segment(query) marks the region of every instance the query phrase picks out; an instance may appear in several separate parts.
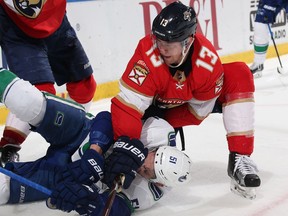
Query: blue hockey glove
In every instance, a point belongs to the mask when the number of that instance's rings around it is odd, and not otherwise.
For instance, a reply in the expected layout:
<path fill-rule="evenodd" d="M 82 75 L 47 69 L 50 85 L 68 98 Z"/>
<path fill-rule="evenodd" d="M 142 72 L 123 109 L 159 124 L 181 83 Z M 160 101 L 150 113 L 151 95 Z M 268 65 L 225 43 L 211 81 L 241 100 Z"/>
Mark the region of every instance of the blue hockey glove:
<path fill-rule="evenodd" d="M 103 178 L 103 174 L 104 160 L 103 156 L 102 156 L 94 150 L 92 149 L 88 149 L 79 160 L 73 162 L 69 164 L 64 168 L 59 169 L 57 173 L 58 175 L 59 173 L 58 181 L 75 181 L 82 184 L 86 184 L 89 185 L 98 181 Z"/>
<path fill-rule="evenodd" d="M 110 189 L 113 185 L 114 180 L 118 175 L 123 174 L 125 178 L 123 185 L 123 189 L 127 189 L 136 176 L 136 172 L 144 162 L 146 157 L 148 153 L 148 149 L 144 147 L 141 141 L 137 139 L 131 139 L 126 136 L 121 136 L 115 143 L 113 147 L 113 152 L 108 157 L 105 162 L 105 170 L 103 182 L 107 184 Z"/>
<path fill-rule="evenodd" d="M 284 5 L 280 5 L 277 1 L 273 1 L 269 0 L 270 1 L 260 1 L 258 7 L 256 16 L 255 21 L 257 22 L 264 23 L 268 23 L 272 24 L 276 21 L 276 17 L 278 13 L 282 10 Z"/>
<path fill-rule="evenodd" d="M 99 113 L 98 113 L 94 119 L 90 130 L 89 141 L 90 144 L 98 144 L 98 146 L 100 146 L 102 150 L 102 154 L 104 154 L 110 147 L 113 143 L 113 130 L 112 125 L 111 114 L 107 111 L 103 111 Z"/>
<path fill-rule="evenodd" d="M 99 195 L 97 189 L 93 186 L 91 187 L 73 182 L 65 182 L 58 185 L 52 192 L 51 197 L 47 199 L 46 203 L 47 207 L 53 209 L 58 209 L 67 212 L 74 210 L 82 214 L 81 212 L 84 212 L 88 214 L 94 211 L 98 208 L 102 210 L 104 203 L 102 199 Z"/>

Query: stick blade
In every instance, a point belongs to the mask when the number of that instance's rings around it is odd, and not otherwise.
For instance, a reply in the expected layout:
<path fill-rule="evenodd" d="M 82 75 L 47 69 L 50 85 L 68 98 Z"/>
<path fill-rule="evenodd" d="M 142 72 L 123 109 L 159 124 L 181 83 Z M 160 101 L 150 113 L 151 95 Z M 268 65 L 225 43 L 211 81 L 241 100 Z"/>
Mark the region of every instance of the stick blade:
<path fill-rule="evenodd" d="M 288 75 L 288 68 L 286 67 L 277 67 L 277 72 L 280 74 L 284 75 Z"/>

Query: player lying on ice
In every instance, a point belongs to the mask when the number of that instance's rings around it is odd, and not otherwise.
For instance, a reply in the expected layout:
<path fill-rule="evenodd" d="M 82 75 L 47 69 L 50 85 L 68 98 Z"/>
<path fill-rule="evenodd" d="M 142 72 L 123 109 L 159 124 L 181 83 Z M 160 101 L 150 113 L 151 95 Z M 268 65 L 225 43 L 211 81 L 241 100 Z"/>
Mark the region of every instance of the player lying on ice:
<path fill-rule="evenodd" d="M 95 117 L 85 111 L 80 105 L 40 91 L 28 82 L 18 78 L 15 74 L 5 69 L 0 69 L 0 101 L 6 105 L 18 118 L 30 124 L 32 130 L 42 135 L 50 145 L 45 156 L 33 162 L 14 162 L 5 164 L 5 168 L 52 190 L 52 194 L 49 200 L 48 206 L 69 212 L 75 210 L 82 215 L 97 216 L 101 214 L 110 190 L 105 185 L 112 187 L 114 180 L 120 173 L 124 175 L 123 189 L 114 200 L 110 215 L 117 216 L 131 215 L 134 209 L 142 209 L 149 208 L 161 198 L 166 190 L 166 186 L 185 185 L 191 178 L 191 161 L 188 156 L 176 148 L 174 128 L 165 121 L 156 117 L 150 117 L 144 123 L 140 141 L 122 136 L 114 144 L 110 112 L 105 111 L 98 113 Z M 0 174 L 0 204 L 7 204 L 22 203 L 47 199 L 46 195 L 3 174 Z"/>
<path fill-rule="evenodd" d="M 120 91 L 118 95 L 112 99 L 111 109 L 113 130 L 116 137 L 124 135 L 134 138 L 140 138 L 142 126 L 141 120 L 156 113 L 167 121 L 175 128 L 179 128 L 189 125 L 198 125 L 209 116 L 209 114 L 216 111 L 222 113 L 228 144 L 229 155 L 228 174 L 231 179 L 231 190 L 243 196 L 252 199 L 256 196 L 255 189 L 260 186 L 261 181 L 258 175 L 256 166 L 250 157 L 254 149 L 254 82 L 250 70 L 244 62 L 237 62 L 222 64 L 215 48 L 204 35 L 196 33 L 197 23 L 196 13 L 192 7 L 186 6 L 179 1 L 176 1 L 163 8 L 153 21 L 152 28 L 152 34 L 147 35 L 140 40 L 119 82 Z"/>

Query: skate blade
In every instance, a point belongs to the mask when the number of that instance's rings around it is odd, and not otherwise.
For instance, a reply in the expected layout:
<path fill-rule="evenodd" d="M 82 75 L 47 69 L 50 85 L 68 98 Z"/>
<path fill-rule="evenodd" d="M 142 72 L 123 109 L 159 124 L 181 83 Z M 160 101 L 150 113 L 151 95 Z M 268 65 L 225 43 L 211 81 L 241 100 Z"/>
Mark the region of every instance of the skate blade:
<path fill-rule="evenodd" d="M 286 67 L 277 67 L 277 72 L 280 74 L 284 75 L 288 75 L 288 68 Z"/>
<path fill-rule="evenodd" d="M 231 180 L 230 189 L 234 194 L 235 192 L 235 194 L 248 199 L 252 200 L 256 198 L 256 188 L 252 187 L 245 187 L 241 186 L 236 182 L 233 180 Z"/>

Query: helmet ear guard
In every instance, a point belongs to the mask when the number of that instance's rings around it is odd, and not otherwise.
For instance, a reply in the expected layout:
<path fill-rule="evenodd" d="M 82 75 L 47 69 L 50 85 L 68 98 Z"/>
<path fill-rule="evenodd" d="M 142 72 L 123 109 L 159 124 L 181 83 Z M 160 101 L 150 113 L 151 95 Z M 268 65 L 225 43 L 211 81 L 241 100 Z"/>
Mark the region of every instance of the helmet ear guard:
<path fill-rule="evenodd" d="M 185 154 L 179 150 L 175 147 L 167 146 L 163 146 L 158 148 L 156 152 L 154 162 L 154 166 L 156 177 L 156 179 L 152 179 L 153 182 L 162 184 L 166 186 L 178 186 L 187 184 L 192 178 L 191 168 L 192 162 L 190 158 Z"/>
<path fill-rule="evenodd" d="M 170 4 L 161 11 L 156 17 L 153 22 L 152 27 L 152 32 L 158 39 L 169 42 L 181 42 L 190 36 L 195 35 L 197 26 L 197 21 L 196 14 L 193 8 L 186 6 L 179 1 L 177 1 Z"/>

